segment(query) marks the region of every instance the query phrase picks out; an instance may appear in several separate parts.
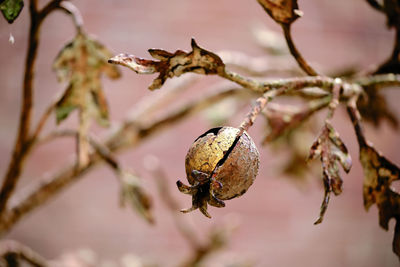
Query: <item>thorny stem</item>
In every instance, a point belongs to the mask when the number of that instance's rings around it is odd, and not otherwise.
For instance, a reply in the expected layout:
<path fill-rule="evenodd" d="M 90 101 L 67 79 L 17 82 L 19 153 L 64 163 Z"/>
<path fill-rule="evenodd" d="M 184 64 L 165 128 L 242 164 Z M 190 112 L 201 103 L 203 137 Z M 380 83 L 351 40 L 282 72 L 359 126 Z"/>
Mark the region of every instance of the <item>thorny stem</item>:
<path fill-rule="evenodd" d="M 317 76 L 318 74 L 305 60 L 294 44 L 291 34 L 291 24 L 282 24 L 282 27 L 285 37 L 287 43 L 290 51 L 293 56 L 296 60 L 301 69 L 303 69 L 308 75 L 313 76 Z"/>

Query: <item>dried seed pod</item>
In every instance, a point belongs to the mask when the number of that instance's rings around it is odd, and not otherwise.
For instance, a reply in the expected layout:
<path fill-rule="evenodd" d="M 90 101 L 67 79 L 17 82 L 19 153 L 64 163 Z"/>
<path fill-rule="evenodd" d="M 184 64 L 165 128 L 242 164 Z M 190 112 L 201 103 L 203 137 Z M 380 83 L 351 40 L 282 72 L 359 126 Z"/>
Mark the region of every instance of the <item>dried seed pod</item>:
<path fill-rule="evenodd" d="M 223 200 L 228 200 L 242 195 L 247 191 L 257 176 L 259 164 L 259 153 L 254 143 L 250 137 L 246 132 L 241 133 L 239 129 L 230 127 L 220 127 L 211 129 L 197 138 L 190 148 L 186 156 L 185 165 L 187 178 L 191 186 L 184 185 L 181 181 L 177 181 L 178 189 L 183 193 L 192 195 L 192 207 L 181 212 L 189 212 L 198 208 L 206 217 L 211 217 L 207 211 L 207 204 L 217 207 L 225 207 Z"/>

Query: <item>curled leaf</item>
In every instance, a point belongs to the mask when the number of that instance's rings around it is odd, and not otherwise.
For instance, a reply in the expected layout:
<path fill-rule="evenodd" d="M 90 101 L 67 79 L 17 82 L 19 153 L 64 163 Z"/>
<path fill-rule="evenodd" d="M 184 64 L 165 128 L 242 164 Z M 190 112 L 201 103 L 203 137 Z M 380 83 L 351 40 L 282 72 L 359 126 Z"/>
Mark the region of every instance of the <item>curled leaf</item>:
<path fill-rule="evenodd" d="M 122 189 L 121 187 L 121 205 L 123 206 L 127 203 L 133 207 L 140 215 L 150 223 L 154 223 L 154 219 L 152 213 L 151 214 L 152 202 L 150 196 L 144 191 L 140 184 L 140 179 L 135 175 L 129 172 L 121 171 L 120 176 Z"/>
<path fill-rule="evenodd" d="M 322 203 L 319 217 L 314 224 L 318 224 L 322 222 L 325 213 L 329 202 L 330 194 L 333 190 L 334 195 L 339 195 L 342 191 L 342 180 L 339 171 L 339 163 L 347 174 L 350 170 L 353 163 L 346 147 L 340 138 L 338 133 L 329 122 L 326 121 L 321 133 L 317 139 L 313 144 L 310 151 L 309 159 L 313 159 L 320 157 L 322 163 L 324 187 L 325 191 L 324 198 Z"/>
<path fill-rule="evenodd" d="M 282 24 L 290 24 L 294 22 L 298 18 L 302 16 L 302 12 L 298 8 L 297 0 L 258 0 L 259 3 L 265 10 L 277 23 Z"/>
<path fill-rule="evenodd" d="M 4 17 L 10 24 L 14 22 L 15 20 L 19 15 L 23 8 L 24 4 L 23 0 L 5 0 L 0 2 L 0 9 Z"/>
<path fill-rule="evenodd" d="M 159 75 L 148 88 L 151 90 L 159 89 L 165 82 L 168 78 L 177 77 L 187 72 L 192 72 L 202 74 L 216 74 L 224 72 L 225 65 L 219 56 L 198 46 L 194 39 L 191 40 L 192 52 L 186 52 L 178 49 L 174 54 L 160 49 L 149 49 L 150 55 L 159 61 L 143 59 L 132 55 L 124 54 L 120 54 L 108 60 L 109 63 L 122 65 L 129 68 L 139 74 L 152 74 L 158 72 Z"/>
<path fill-rule="evenodd" d="M 64 93 L 55 106 L 55 110 L 57 123 L 59 123 L 69 116 L 72 111 L 77 108 L 79 109 L 79 118 L 78 157 L 78 167 L 82 167 L 88 163 L 88 152 L 89 146 L 87 140 L 87 133 L 89 129 L 91 117 L 95 117 L 100 125 L 108 126 L 108 109 L 107 102 L 101 87 L 101 77 L 104 72 L 112 79 L 118 78 L 120 74 L 116 66 L 112 66 L 106 63 L 111 54 L 104 46 L 94 39 L 81 32 L 76 35 L 74 40 L 66 45 L 59 53 L 54 62 L 53 67 L 58 77 L 59 81 L 69 81 L 68 86 Z"/>

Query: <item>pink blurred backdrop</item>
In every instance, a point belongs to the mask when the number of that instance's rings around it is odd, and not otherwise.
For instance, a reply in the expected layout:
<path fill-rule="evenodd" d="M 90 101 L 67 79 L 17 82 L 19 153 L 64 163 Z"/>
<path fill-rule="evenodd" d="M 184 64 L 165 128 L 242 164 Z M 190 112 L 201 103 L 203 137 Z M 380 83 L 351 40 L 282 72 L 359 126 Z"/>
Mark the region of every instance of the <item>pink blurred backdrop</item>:
<path fill-rule="evenodd" d="M 248 260 L 259 266 L 396 266 L 399 262 L 391 250 L 394 222 L 387 233 L 379 227 L 376 206 L 366 213 L 362 204 L 362 172 L 358 160 L 358 150 L 351 126 L 343 110 L 339 110 L 335 124 L 346 142 L 354 161 L 352 172 L 344 177 L 344 192 L 338 197 L 332 197 L 324 222 L 314 227 L 313 222 L 318 214 L 323 192 L 321 179 L 314 177 L 301 189 L 284 177 L 278 176 L 270 159 L 274 155 L 268 147 L 260 147 L 261 169 L 255 184 L 243 197 L 229 201 L 224 209 L 211 208 L 212 220 L 207 219 L 197 211 L 184 215 L 198 230 L 198 234 L 205 233 L 214 226 L 222 223 L 230 213 L 240 218 L 241 225 L 232 235 L 229 247 L 211 257 L 205 266 L 214 266 L 229 259 Z M 170 215 L 158 196 L 154 179 L 143 166 L 143 156 L 150 154 L 157 156 L 169 177 L 169 186 L 183 208 L 190 206 L 190 198 L 179 193 L 175 187 L 175 180 L 184 178 L 184 156 L 193 139 L 210 127 L 207 121 L 200 114 L 153 137 L 134 149 L 122 153 L 119 157 L 124 166 L 137 170 L 154 199 L 156 225 L 150 226 L 128 208 L 121 209 L 118 204 L 119 186 L 111 170 L 102 165 L 89 173 L 50 202 L 36 210 L 17 225 L 6 237 L 26 244 L 47 258 L 55 258 L 63 253 L 89 247 L 104 260 L 118 261 L 123 255 L 131 253 L 166 266 L 173 266 L 189 255 L 190 251 L 185 240 L 177 232 Z M 88 0 L 73 1 L 83 14 L 86 31 L 93 34 L 116 53 L 125 52 L 148 58 L 147 48 L 190 49 L 190 38 L 194 36 L 200 45 L 213 51 L 225 49 L 241 51 L 253 56 L 261 56 L 265 53 L 254 41 L 250 29 L 253 24 L 261 23 L 278 32 L 279 28 L 265 13 L 256 1 L 205 0 L 201 1 L 179 0 L 159 1 Z M 299 5 L 305 15 L 292 26 L 294 39 L 305 58 L 314 63 L 332 69 L 354 65 L 365 67 L 381 62 L 391 53 L 393 33 L 385 27 L 385 18 L 361 0 L 316 1 L 300 0 Z M 0 95 L 0 169 L 4 172 L 8 164 L 17 128 L 28 27 L 28 13 L 26 7 L 12 26 L 0 19 L 0 55 L 2 62 L 0 81 L 2 85 Z M 55 12 L 45 21 L 42 30 L 35 84 L 35 119 L 65 86 L 57 83 L 51 64 L 59 49 L 75 35 L 71 20 L 63 13 Z M 154 77 L 138 75 L 124 68 L 123 77 L 115 82 L 104 79 L 104 89 L 109 101 L 112 121 L 118 122 L 123 119 L 128 111 L 141 97 L 159 93 L 147 91 L 147 86 Z M 37 148 L 27 162 L 19 188 L 50 174 L 67 160 L 72 158 L 73 144 L 72 140 L 62 140 Z M 378 129 L 367 127 L 368 138 L 394 163 L 400 164 L 398 133 L 385 123 Z M 250 132 L 257 144 L 261 141 L 260 133 L 264 123 L 260 118 Z M 399 95 L 393 89 L 386 92 L 398 116 L 400 111 L 395 99 Z M 203 85 L 220 80 L 215 77 L 203 77 Z M 15 36 L 15 44 L 11 46 L 8 41 L 10 31 Z M 55 125 L 52 120 L 44 131 L 50 131 Z M 74 125 L 74 119 L 69 119 L 64 126 Z M 240 121 L 240 117 L 232 120 L 233 126 Z"/>

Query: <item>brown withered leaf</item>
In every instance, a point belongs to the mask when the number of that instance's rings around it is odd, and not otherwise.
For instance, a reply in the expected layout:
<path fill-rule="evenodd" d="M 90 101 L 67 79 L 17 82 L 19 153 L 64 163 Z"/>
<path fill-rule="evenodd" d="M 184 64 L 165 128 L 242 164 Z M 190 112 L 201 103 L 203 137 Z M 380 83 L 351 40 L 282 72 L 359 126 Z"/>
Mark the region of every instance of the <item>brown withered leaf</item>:
<path fill-rule="evenodd" d="M 88 155 L 89 145 L 86 137 L 89 127 L 91 117 L 95 117 L 99 124 L 104 126 L 108 126 L 108 109 L 107 102 L 101 87 L 101 74 L 106 73 L 108 77 L 115 79 L 119 77 L 120 73 L 116 67 L 106 63 L 111 54 L 104 46 L 94 39 L 81 32 L 79 32 L 72 42 L 68 43 L 59 53 L 54 62 L 53 67 L 58 77 L 59 81 L 69 81 L 68 86 L 64 93 L 55 106 L 56 119 L 58 123 L 67 118 L 72 111 L 78 108 L 80 117 L 78 144 L 78 168 L 86 165 L 88 161 Z"/>
<path fill-rule="evenodd" d="M 330 101 L 330 97 L 319 99 L 314 101 L 310 101 L 308 105 L 303 107 L 297 107 L 290 105 L 283 105 L 274 103 L 270 103 L 265 110 L 263 114 L 267 120 L 269 127 L 269 132 L 263 141 L 263 145 L 264 144 L 271 142 L 293 130 L 298 127 L 312 115 L 316 112 L 327 106 Z"/>
<path fill-rule="evenodd" d="M 258 0 L 259 3 L 265 10 L 277 23 L 282 24 L 290 24 L 294 22 L 298 18 L 302 16 L 302 12 L 298 8 L 297 0 Z"/>
<path fill-rule="evenodd" d="M 129 172 L 125 171 L 121 171 L 120 176 L 122 189 L 121 187 L 121 204 L 123 207 L 127 203 L 133 207 L 140 215 L 150 223 L 154 223 L 154 219 L 152 213 L 151 214 L 152 202 L 151 197 L 144 191 L 140 183 L 140 179 L 135 175 Z"/>
<path fill-rule="evenodd" d="M 159 75 L 148 88 L 151 90 L 160 89 L 167 79 L 175 76 L 177 77 L 187 72 L 192 72 L 202 74 L 214 74 L 223 73 L 225 66 L 223 62 L 219 56 L 198 46 L 193 38 L 191 41 L 192 52 L 187 52 L 180 50 L 172 53 L 159 49 L 148 49 L 150 55 L 159 61 L 143 59 L 132 55 L 124 54 L 120 54 L 108 60 L 109 63 L 122 65 L 129 68 L 139 74 L 151 74 L 159 72 Z"/>
<path fill-rule="evenodd" d="M 359 99 L 357 103 L 357 107 L 363 119 L 372 122 L 375 126 L 379 126 L 382 121 L 386 119 L 394 128 L 398 128 L 398 120 L 394 112 L 391 111 L 384 96 L 380 92 L 378 88 L 373 87 L 369 86 L 370 87 L 363 87 L 366 94 L 366 97 Z"/>
<path fill-rule="evenodd" d="M 335 195 L 339 195 L 342 191 L 342 180 L 339 171 L 339 163 L 347 174 L 350 170 L 353 163 L 346 147 L 340 138 L 338 133 L 329 122 L 325 122 L 325 124 L 320 135 L 311 147 L 310 154 L 308 160 L 320 157 L 322 164 L 323 173 L 322 175 L 325 191 L 319 217 L 314 224 L 318 224 L 322 222 L 325 213 L 329 203 L 330 194 L 332 191 Z"/>
<path fill-rule="evenodd" d="M 363 188 L 364 206 L 367 210 L 374 204 L 376 204 L 379 210 L 379 225 L 387 231 L 389 227 L 389 222 L 393 217 L 396 221 L 393 243 L 393 252 L 400 258 L 400 195 L 391 188 L 392 181 L 393 182 L 400 179 L 400 169 L 394 164 L 381 155 L 366 139 L 362 129 L 360 115 L 354 104 L 356 103 L 350 103 L 348 107 L 348 112 L 353 123 L 357 137 L 360 149 L 360 159 L 364 172 L 364 181 Z"/>
<path fill-rule="evenodd" d="M 78 33 L 72 42 L 68 43 L 60 52 L 54 61 L 53 68 L 56 72 L 58 78 L 60 82 L 69 81 L 69 84 L 64 94 L 56 105 L 56 118 L 58 123 L 67 118 L 71 111 L 77 108 L 82 112 L 88 112 L 98 120 L 99 124 L 104 125 L 108 125 L 108 110 L 107 103 L 101 85 L 101 77 L 104 72 L 110 79 L 115 79 L 120 77 L 120 71 L 114 66 L 107 64 L 108 58 L 112 55 L 109 50 L 96 40 L 83 33 Z"/>

